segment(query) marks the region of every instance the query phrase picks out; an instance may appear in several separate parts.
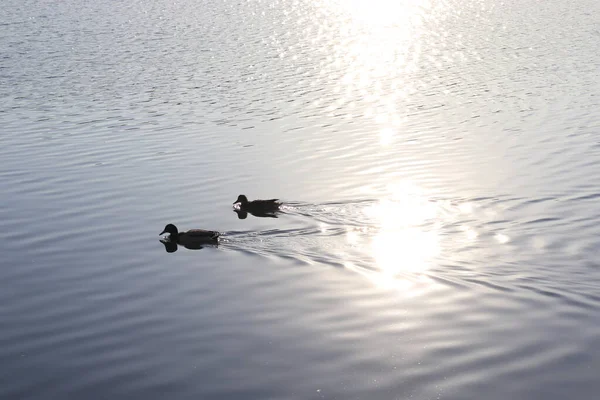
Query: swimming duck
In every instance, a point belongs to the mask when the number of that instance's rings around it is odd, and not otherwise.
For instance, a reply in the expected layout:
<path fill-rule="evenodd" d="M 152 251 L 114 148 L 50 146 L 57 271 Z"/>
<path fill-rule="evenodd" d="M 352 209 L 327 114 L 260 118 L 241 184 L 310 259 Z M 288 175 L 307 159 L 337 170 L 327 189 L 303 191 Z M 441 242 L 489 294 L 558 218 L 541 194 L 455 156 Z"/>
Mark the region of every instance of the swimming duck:
<path fill-rule="evenodd" d="M 257 214 L 273 212 L 278 210 L 281 204 L 278 199 L 260 200 L 248 201 L 247 197 L 243 194 L 238 196 L 237 200 L 233 204 L 239 204 L 239 209 L 242 211 L 246 211 L 252 213 L 252 214 L 257 213 Z"/>
<path fill-rule="evenodd" d="M 218 242 L 219 232 L 206 230 L 194 229 L 183 232 L 179 232 L 176 226 L 172 224 L 167 224 L 159 236 L 165 233 L 170 233 L 170 240 L 189 249 L 200 249 L 202 244 L 217 244 Z"/>

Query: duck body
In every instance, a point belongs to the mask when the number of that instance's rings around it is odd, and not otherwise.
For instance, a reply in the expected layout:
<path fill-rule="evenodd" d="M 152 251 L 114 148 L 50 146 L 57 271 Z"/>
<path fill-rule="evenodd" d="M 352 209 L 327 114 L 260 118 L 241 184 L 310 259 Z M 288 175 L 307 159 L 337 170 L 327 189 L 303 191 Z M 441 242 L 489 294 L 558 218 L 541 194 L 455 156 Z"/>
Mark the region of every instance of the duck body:
<path fill-rule="evenodd" d="M 257 200 L 249 201 L 245 195 L 239 195 L 237 199 L 233 204 L 239 204 L 239 209 L 253 214 L 269 214 L 279 210 L 282 203 L 277 200 L 279 199 Z"/>
<path fill-rule="evenodd" d="M 167 224 L 165 228 L 158 236 L 162 235 L 165 233 L 169 233 L 171 241 L 190 249 L 200 249 L 202 244 L 217 244 L 220 234 L 216 231 L 194 229 L 182 232 L 179 232 L 176 226 L 172 224 Z"/>

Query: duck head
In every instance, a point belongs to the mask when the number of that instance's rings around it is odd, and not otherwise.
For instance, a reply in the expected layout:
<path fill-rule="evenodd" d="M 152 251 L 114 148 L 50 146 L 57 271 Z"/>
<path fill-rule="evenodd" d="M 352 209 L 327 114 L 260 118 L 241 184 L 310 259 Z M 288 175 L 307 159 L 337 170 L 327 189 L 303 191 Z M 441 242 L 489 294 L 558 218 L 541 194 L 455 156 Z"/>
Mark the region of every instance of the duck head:
<path fill-rule="evenodd" d="M 243 205 L 248 203 L 248 200 L 246 196 L 242 194 L 240 195 L 239 195 L 237 199 L 233 204 L 235 204 L 239 203 Z"/>
<path fill-rule="evenodd" d="M 175 239 L 176 238 L 178 234 L 178 230 L 176 226 L 172 224 L 167 224 L 164 229 L 159 235 L 159 236 L 165 234 L 165 233 L 169 233 L 171 237 L 171 238 Z"/>

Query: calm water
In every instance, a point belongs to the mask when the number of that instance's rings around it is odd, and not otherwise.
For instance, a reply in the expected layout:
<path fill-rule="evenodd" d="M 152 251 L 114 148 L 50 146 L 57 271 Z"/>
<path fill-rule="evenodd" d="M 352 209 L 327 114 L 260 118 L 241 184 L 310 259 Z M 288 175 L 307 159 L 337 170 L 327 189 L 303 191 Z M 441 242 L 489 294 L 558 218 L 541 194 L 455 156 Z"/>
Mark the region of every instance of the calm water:
<path fill-rule="evenodd" d="M 600 4 L 595 0 L 558 1 L 359 0 L 139 1 L 52 2 L 6 0 L 0 17 L 0 206 L 2 267 L 0 271 L 0 398 L 23 399 L 166 399 L 592 399 L 600 392 L 600 104 Z M 170 222 L 186 228 L 216 229 L 224 233 L 219 247 L 167 253 L 157 234 Z M 240 192 L 252 198 L 280 198 L 288 203 L 278 218 L 238 218 L 230 206 Z"/>

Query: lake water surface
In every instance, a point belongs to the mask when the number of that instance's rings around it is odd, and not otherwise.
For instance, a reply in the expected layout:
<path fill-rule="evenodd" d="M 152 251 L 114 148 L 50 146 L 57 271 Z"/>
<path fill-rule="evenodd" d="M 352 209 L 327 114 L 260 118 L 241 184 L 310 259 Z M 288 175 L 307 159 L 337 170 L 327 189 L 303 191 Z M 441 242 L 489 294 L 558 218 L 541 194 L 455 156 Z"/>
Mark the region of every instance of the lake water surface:
<path fill-rule="evenodd" d="M 600 3 L 595 0 L 503 1 L 415 0 L 81 1 L 6 0 L 0 17 L 0 252 L 3 260 L 0 270 L 0 399 L 593 399 L 600 391 Z M 166 224 L 222 231 L 221 245 L 197 250 L 164 247 L 157 236 Z M 231 204 L 241 192 L 251 198 L 279 198 L 286 202 L 278 218 L 238 217 Z"/>

